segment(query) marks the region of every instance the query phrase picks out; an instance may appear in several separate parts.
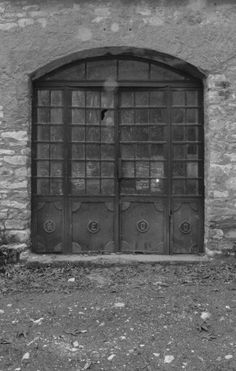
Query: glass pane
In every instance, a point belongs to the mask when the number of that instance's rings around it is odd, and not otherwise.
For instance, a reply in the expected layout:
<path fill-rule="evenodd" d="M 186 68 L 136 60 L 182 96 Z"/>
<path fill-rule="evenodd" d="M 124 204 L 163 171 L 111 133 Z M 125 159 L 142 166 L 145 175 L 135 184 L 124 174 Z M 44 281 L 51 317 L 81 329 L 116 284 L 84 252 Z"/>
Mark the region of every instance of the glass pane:
<path fill-rule="evenodd" d="M 178 73 L 162 67 L 158 65 L 152 64 L 151 65 L 151 79 L 154 80 L 160 80 L 158 81 L 167 80 L 181 80 L 185 79 L 185 77 Z"/>
<path fill-rule="evenodd" d="M 86 94 L 86 106 L 89 107 L 100 107 L 100 92 L 98 91 L 87 91 Z"/>
<path fill-rule="evenodd" d="M 134 162 L 132 162 L 122 161 L 122 177 L 128 178 L 133 177 L 134 177 Z"/>
<path fill-rule="evenodd" d="M 199 131 L 198 127 L 194 127 L 194 126 L 192 127 L 188 127 L 186 128 L 187 134 L 187 140 L 192 141 L 198 141 L 198 129 Z"/>
<path fill-rule="evenodd" d="M 149 137 L 148 128 L 146 127 L 135 127 L 137 128 L 133 128 L 134 135 L 133 136 L 133 140 L 140 141 L 145 141 L 149 139 Z"/>
<path fill-rule="evenodd" d="M 49 180 L 43 179 L 38 179 L 37 182 L 37 194 L 40 195 L 44 195 L 49 194 Z"/>
<path fill-rule="evenodd" d="M 63 146 L 60 144 L 51 144 L 50 147 L 50 157 L 53 159 L 62 159 L 63 157 Z"/>
<path fill-rule="evenodd" d="M 62 162 L 58 162 L 59 161 L 55 162 L 51 162 L 50 165 L 50 169 L 51 171 L 50 176 L 53 177 L 62 177 L 63 175 L 63 166 Z"/>
<path fill-rule="evenodd" d="M 62 180 L 56 179 L 51 179 L 50 182 L 50 193 L 54 195 L 59 195 L 63 194 L 62 185 Z"/>
<path fill-rule="evenodd" d="M 121 93 L 121 101 L 120 103 L 121 107 L 130 107 L 134 106 L 134 93 L 130 91 L 124 91 L 122 92 Z"/>
<path fill-rule="evenodd" d="M 114 180 L 108 179 L 103 179 L 101 182 L 101 192 L 104 194 L 114 194 Z"/>
<path fill-rule="evenodd" d="M 159 178 L 165 177 L 164 176 L 164 163 L 162 162 L 152 162 L 150 163 L 151 169 L 151 177 L 155 177 L 156 179 L 154 180 L 158 182 Z"/>
<path fill-rule="evenodd" d="M 173 140 L 176 141 L 184 141 L 185 139 L 184 132 L 185 134 L 184 126 L 173 126 Z"/>
<path fill-rule="evenodd" d="M 183 109 L 179 109 L 175 108 L 177 109 L 172 109 L 172 122 L 175 123 L 184 123 L 185 119 L 185 110 Z"/>
<path fill-rule="evenodd" d="M 114 145 L 101 145 L 101 158 L 104 159 L 113 159 L 114 157 Z"/>
<path fill-rule="evenodd" d="M 184 194 L 185 192 L 185 181 L 183 180 L 173 180 L 173 194 Z"/>
<path fill-rule="evenodd" d="M 196 91 L 188 91 L 186 92 L 187 98 L 187 105 L 191 106 L 191 105 L 193 106 L 197 106 L 198 104 L 198 92 Z"/>
<path fill-rule="evenodd" d="M 86 163 L 86 173 L 87 177 L 101 176 L 100 175 L 100 163 L 98 162 L 94 162 L 90 161 Z"/>
<path fill-rule="evenodd" d="M 72 106 L 84 107 L 85 105 L 85 92 L 82 90 L 75 90 L 73 91 L 72 92 Z"/>
<path fill-rule="evenodd" d="M 40 124 L 44 124 L 49 122 L 49 110 L 46 108 L 38 108 L 37 111 L 37 122 Z"/>
<path fill-rule="evenodd" d="M 186 193 L 189 194 L 194 194 L 194 195 L 198 194 L 198 180 L 187 180 L 186 183 Z"/>
<path fill-rule="evenodd" d="M 145 179 L 140 179 L 136 181 L 136 191 L 140 192 L 141 193 L 145 193 L 149 192 L 149 180 Z"/>
<path fill-rule="evenodd" d="M 68 66 L 70 67 L 66 66 L 58 69 L 57 70 L 50 73 L 45 76 L 44 80 L 64 80 L 77 81 L 84 80 L 85 76 L 85 65 L 84 63 L 80 63 L 79 66 L 77 61 L 76 64 L 77 65 Z"/>
<path fill-rule="evenodd" d="M 59 126 L 51 126 L 50 129 L 50 139 L 52 142 L 57 141 L 58 141 L 62 142 L 64 138 L 64 131 L 63 127 Z"/>
<path fill-rule="evenodd" d="M 108 91 L 109 92 L 103 91 L 101 94 L 101 106 L 104 108 L 113 108 L 114 106 L 114 94 L 112 92 Z"/>
<path fill-rule="evenodd" d="M 49 141 L 50 136 L 49 127 L 50 126 L 37 126 L 37 140 L 40 141 Z"/>
<path fill-rule="evenodd" d="M 172 105 L 175 106 L 184 106 L 185 104 L 185 92 L 183 91 L 176 91 L 172 93 Z"/>
<path fill-rule="evenodd" d="M 186 122 L 189 123 L 197 123 L 199 122 L 198 113 L 199 113 L 198 109 L 187 109 L 186 112 Z"/>
<path fill-rule="evenodd" d="M 72 167 L 72 176 L 73 178 L 84 177 L 85 175 L 85 163 L 83 162 L 75 162 L 73 161 L 71 165 Z"/>
<path fill-rule="evenodd" d="M 92 124 L 99 125 L 100 121 L 100 110 L 86 110 L 86 123 L 88 124 Z"/>
<path fill-rule="evenodd" d="M 189 144 L 188 146 L 187 144 L 187 159 L 198 159 L 198 145 L 193 144 Z"/>
<path fill-rule="evenodd" d="M 167 97 L 166 92 L 162 91 L 151 91 L 150 94 L 150 105 L 153 106 L 166 106 L 167 104 Z"/>
<path fill-rule="evenodd" d="M 101 121 L 102 125 L 111 126 L 115 125 L 114 124 L 114 111 L 109 110 L 109 111 L 104 109 L 104 110 L 101 111 Z"/>
<path fill-rule="evenodd" d="M 87 79 L 90 80 L 106 80 L 109 78 L 115 80 L 116 80 L 116 61 L 114 60 L 99 60 L 95 61 L 87 62 Z"/>
<path fill-rule="evenodd" d="M 161 141 L 165 140 L 165 134 L 164 136 L 165 131 L 165 127 L 161 126 L 150 126 L 150 140 Z"/>
<path fill-rule="evenodd" d="M 173 176 L 184 177 L 186 176 L 186 166 L 185 162 L 174 162 L 173 165 Z"/>
<path fill-rule="evenodd" d="M 196 162 L 188 162 L 187 165 L 187 177 L 191 178 L 191 177 L 195 178 L 193 177 L 198 177 L 198 163 Z"/>
<path fill-rule="evenodd" d="M 120 120 L 121 124 L 133 124 L 134 122 L 134 110 L 130 109 L 122 109 L 120 112 Z"/>
<path fill-rule="evenodd" d="M 151 179 L 151 192 L 154 193 L 159 193 L 164 191 L 164 180 L 162 179 L 156 178 L 158 179 Z"/>
<path fill-rule="evenodd" d="M 85 146 L 82 144 L 72 144 L 72 159 L 84 159 L 85 157 Z"/>
<path fill-rule="evenodd" d="M 48 106 L 49 104 L 49 91 L 47 90 L 38 90 L 37 94 L 38 98 L 38 105 L 41 106 Z"/>
<path fill-rule="evenodd" d="M 113 177 L 114 175 L 114 163 L 112 162 L 102 162 L 101 165 L 101 174 L 102 176 L 106 176 Z"/>
<path fill-rule="evenodd" d="M 135 105 L 138 106 L 148 106 L 149 104 L 149 93 L 144 91 L 140 91 L 135 93 Z"/>
<path fill-rule="evenodd" d="M 152 144 L 151 147 L 151 159 L 156 160 L 163 160 L 164 158 L 164 145 L 158 144 Z"/>
<path fill-rule="evenodd" d="M 167 123 L 167 113 L 166 109 L 150 109 L 150 114 L 149 112 L 150 117 L 149 122 L 152 123 L 163 123 L 163 124 Z"/>
<path fill-rule="evenodd" d="M 175 145 L 173 146 L 174 150 L 174 158 L 177 159 L 185 159 L 185 145 Z"/>
<path fill-rule="evenodd" d="M 85 180 L 83 179 L 71 179 L 71 182 L 72 194 L 80 194 L 85 192 Z"/>
<path fill-rule="evenodd" d="M 149 150 L 149 145 L 147 144 L 143 144 L 143 143 L 141 144 L 137 144 L 136 147 L 136 157 L 142 159 L 148 158 L 150 157 Z"/>
<path fill-rule="evenodd" d="M 72 109 L 71 114 L 71 123 L 74 124 L 84 124 L 85 122 L 85 110 L 79 109 Z"/>
<path fill-rule="evenodd" d="M 140 110 L 140 109 L 135 111 L 135 123 L 138 124 L 147 124 L 148 122 L 148 109 L 144 109 Z"/>
<path fill-rule="evenodd" d="M 149 68 L 149 64 L 147 63 L 142 62 L 133 60 L 129 61 L 127 60 L 120 60 L 119 63 L 119 80 L 148 80 L 149 76 L 148 77 Z"/>
<path fill-rule="evenodd" d="M 97 179 L 87 179 L 86 183 L 87 187 L 86 185 L 86 190 L 88 194 L 99 194 L 100 192 L 100 181 Z"/>
<path fill-rule="evenodd" d="M 49 158 L 49 145 L 47 144 L 37 144 L 37 158 L 42 158 L 42 159 L 46 158 L 45 159 Z"/>
<path fill-rule="evenodd" d="M 132 140 L 133 134 L 132 135 L 133 131 L 133 127 L 121 127 L 121 140 L 124 141 L 128 141 Z"/>
<path fill-rule="evenodd" d="M 62 106 L 62 91 L 58 90 L 52 90 L 51 93 L 51 106 Z"/>
<path fill-rule="evenodd" d="M 144 178 L 149 176 L 149 162 L 147 161 L 137 161 L 136 164 L 136 177 L 142 177 Z"/>
<path fill-rule="evenodd" d="M 101 130 L 101 141 L 108 143 L 110 143 L 114 142 L 114 130 L 113 126 L 112 128 L 106 128 L 102 127 Z"/>
<path fill-rule="evenodd" d="M 124 159 L 133 159 L 135 156 L 135 146 L 133 145 L 121 145 L 121 157 Z"/>
<path fill-rule="evenodd" d="M 127 194 L 131 194 L 135 193 L 135 180 L 133 179 L 122 179 L 121 182 L 121 192 Z"/>
<path fill-rule="evenodd" d="M 96 142 L 100 141 L 100 129 L 95 127 L 87 127 L 86 132 L 86 140 L 89 141 Z"/>
<path fill-rule="evenodd" d="M 63 120 L 63 110 L 61 109 L 57 109 L 53 108 L 50 110 L 51 118 L 51 123 L 58 124 L 62 124 Z"/>
<path fill-rule="evenodd" d="M 37 176 L 40 177 L 45 177 L 49 176 L 49 162 L 47 161 L 38 161 L 37 164 Z"/>
<path fill-rule="evenodd" d="M 74 142 L 79 141 L 84 141 L 85 139 L 85 128 L 83 127 L 72 127 L 72 136 L 71 140 Z"/>
<path fill-rule="evenodd" d="M 87 144 L 86 147 L 86 157 L 89 159 L 99 159 L 100 157 L 100 146 L 97 144 Z"/>

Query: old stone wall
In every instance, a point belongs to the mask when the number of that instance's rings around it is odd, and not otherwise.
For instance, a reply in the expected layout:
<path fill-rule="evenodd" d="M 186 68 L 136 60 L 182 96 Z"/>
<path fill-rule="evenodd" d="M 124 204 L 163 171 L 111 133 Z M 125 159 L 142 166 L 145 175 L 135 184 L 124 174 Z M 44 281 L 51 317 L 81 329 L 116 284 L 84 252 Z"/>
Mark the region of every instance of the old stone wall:
<path fill-rule="evenodd" d="M 30 228 L 31 216 L 30 205 L 31 169 L 31 145 L 30 141 L 31 125 L 31 75 L 47 64 L 81 51 L 97 48 L 121 46 L 150 49 L 177 57 L 197 67 L 205 73 L 205 218 L 205 242 L 207 248 L 213 250 L 232 249 L 236 240 L 236 83 L 236 5 L 234 0 L 112 0 L 108 1 L 86 0 L 10 0 L 0 2 L 0 72 L 1 78 L 0 93 L 0 243 L 15 243 L 30 246 Z"/>

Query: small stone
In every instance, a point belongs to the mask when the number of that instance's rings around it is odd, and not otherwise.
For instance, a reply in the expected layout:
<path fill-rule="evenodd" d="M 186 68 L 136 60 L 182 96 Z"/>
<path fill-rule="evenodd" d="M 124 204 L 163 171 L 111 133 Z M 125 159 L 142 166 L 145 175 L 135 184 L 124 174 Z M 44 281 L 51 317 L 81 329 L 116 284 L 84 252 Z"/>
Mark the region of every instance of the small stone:
<path fill-rule="evenodd" d="M 115 354 L 112 354 L 107 358 L 110 362 L 115 356 Z"/>
<path fill-rule="evenodd" d="M 30 353 L 28 352 L 24 354 L 22 358 L 22 361 L 27 360 L 29 360 L 30 356 Z"/>
<path fill-rule="evenodd" d="M 225 358 L 227 360 L 234 358 L 233 357 L 233 355 L 226 355 Z"/>
<path fill-rule="evenodd" d="M 125 307 L 125 303 L 119 302 L 118 302 L 114 304 L 114 307 L 117 308 L 121 308 Z"/>
<path fill-rule="evenodd" d="M 69 281 L 67 282 L 75 282 L 75 278 L 71 278 L 67 280 Z"/>
<path fill-rule="evenodd" d="M 204 321 L 208 320 L 211 316 L 212 315 L 208 312 L 202 312 L 201 315 L 201 319 Z"/>
<path fill-rule="evenodd" d="M 164 363 L 171 363 L 174 359 L 175 357 L 172 355 L 166 355 L 164 359 Z"/>
<path fill-rule="evenodd" d="M 154 353 L 152 354 L 156 357 L 159 357 L 160 355 L 160 353 Z"/>
<path fill-rule="evenodd" d="M 4 310 L 0 309 L 0 314 L 4 314 L 5 313 Z"/>
<path fill-rule="evenodd" d="M 79 342 L 78 341 L 74 341 L 73 343 L 73 347 L 77 348 L 78 346 L 79 348 Z"/>

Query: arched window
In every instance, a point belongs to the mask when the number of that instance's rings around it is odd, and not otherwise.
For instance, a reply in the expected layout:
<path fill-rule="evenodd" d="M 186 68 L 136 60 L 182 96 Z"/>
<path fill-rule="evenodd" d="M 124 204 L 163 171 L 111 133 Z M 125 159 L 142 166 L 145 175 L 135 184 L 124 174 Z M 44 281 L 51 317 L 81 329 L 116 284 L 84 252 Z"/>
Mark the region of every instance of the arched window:
<path fill-rule="evenodd" d="M 117 251 L 164 254 L 175 253 L 196 253 L 202 250 L 203 220 L 203 119 L 202 85 L 200 80 L 159 63 L 144 59 L 143 58 L 117 57 L 82 60 L 59 68 L 34 81 L 33 121 L 32 201 L 33 209 L 33 250 L 40 252 L 113 252 Z"/>

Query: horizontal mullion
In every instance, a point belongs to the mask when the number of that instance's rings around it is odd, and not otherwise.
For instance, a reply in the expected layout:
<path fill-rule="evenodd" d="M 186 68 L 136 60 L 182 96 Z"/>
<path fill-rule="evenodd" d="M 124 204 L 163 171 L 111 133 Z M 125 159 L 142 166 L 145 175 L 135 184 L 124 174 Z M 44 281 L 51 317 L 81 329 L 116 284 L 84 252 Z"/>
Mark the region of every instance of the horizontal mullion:
<path fill-rule="evenodd" d="M 172 139 L 172 144 L 177 144 L 181 145 L 186 144 L 203 144 L 203 141 L 173 141 Z"/>
<path fill-rule="evenodd" d="M 62 109 L 65 107 L 62 105 L 36 105 L 36 108 L 45 108 L 49 109 L 54 108 L 52 109 L 57 108 Z"/>
<path fill-rule="evenodd" d="M 156 87 L 157 88 L 163 89 L 168 87 L 179 88 L 193 87 L 194 88 L 201 88 L 202 86 L 201 82 L 195 81 L 190 81 L 176 80 L 177 81 L 170 80 L 162 81 L 134 80 L 130 80 L 128 81 L 118 81 L 118 87 L 126 87 L 149 88 L 151 89 Z M 91 87 L 97 87 L 104 88 L 104 80 L 97 80 L 91 81 L 87 80 L 81 81 L 69 81 L 60 80 L 56 81 L 43 81 L 37 82 L 36 87 L 47 87 L 51 88 L 56 87 L 78 87 L 78 88 L 82 87 L 86 88 Z"/>

